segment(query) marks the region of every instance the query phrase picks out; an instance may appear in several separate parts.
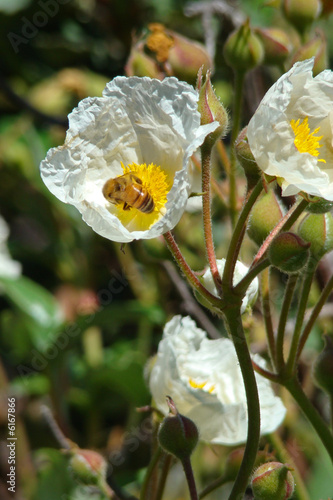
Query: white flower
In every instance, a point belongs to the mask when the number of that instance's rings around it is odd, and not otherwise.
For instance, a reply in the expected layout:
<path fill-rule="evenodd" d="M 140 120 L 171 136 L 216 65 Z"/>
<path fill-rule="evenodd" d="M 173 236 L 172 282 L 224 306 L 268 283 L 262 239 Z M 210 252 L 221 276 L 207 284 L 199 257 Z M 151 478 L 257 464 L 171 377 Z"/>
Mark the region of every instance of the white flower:
<path fill-rule="evenodd" d="M 247 131 L 247 135 L 250 147 L 260 169 L 267 174 L 280 178 L 282 189 L 285 196 L 296 194 L 301 191 L 333 201 L 333 71 L 325 70 L 314 78 L 312 74 L 314 59 L 297 63 L 269 89 L 249 123 Z"/>
<path fill-rule="evenodd" d="M 149 78 L 129 77 L 118 77 L 106 85 L 102 98 L 85 98 L 69 116 L 69 128 L 64 145 L 50 150 L 41 165 L 41 175 L 49 190 L 62 201 L 74 205 L 81 213 L 84 220 L 99 234 L 113 241 L 129 242 L 135 239 L 152 238 L 171 230 L 178 222 L 184 210 L 191 188 L 187 167 L 191 156 L 202 143 L 207 135 L 220 125 L 216 122 L 200 127 L 200 115 L 197 109 L 198 94 L 191 86 L 172 77 L 161 81 Z M 107 181 L 131 172 L 142 182 L 143 190 L 139 200 L 153 198 L 153 210 L 146 214 L 123 200 L 115 204 L 106 199 L 107 194 L 103 189 Z M 126 185 L 131 194 L 141 188 L 126 176 Z M 129 193 L 121 194 L 128 199 Z"/>
<path fill-rule="evenodd" d="M 16 279 L 21 273 L 21 264 L 18 262 L 13 260 L 10 255 L 7 246 L 7 241 L 9 234 L 9 229 L 4 219 L 0 215 L 0 278 L 5 278 Z"/>
<path fill-rule="evenodd" d="M 194 421 L 198 427 L 201 439 L 206 442 L 229 445 L 234 445 L 245 442 L 247 438 L 247 405 L 242 377 L 233 343 L 228 339 L 209 340 L 204 331 L 196 327 L 195 323 L 188 317 L 175 316 L 165 327 L 163 337 L 159 345 L 157 359 L 150 373 L 150 389 L 158 409 L 167 415 L 166 395 L 170 396 L 174 401 L 179 412 Z M 261 434 L 273 432 L 282 422 L 286 412 L 281 400 L 274 393 L 268 380 L 256 374 L 261 412 Z M 253 359 L 263 367 L 265 363 L 260 356 L 254 354 Z"/>
<path fill-rule="evenodd" d="M 259 284 L 257 276 L 250 284 L 242 301 L 241 312 L 242 314 L 254 304 L 257 298 L 258 294 Z M 247 274 L 249 269 L 241 261 L 237 261 L 235 266 L 233 280 L 233 285 L 236 286 L 241 280 Z M 202 281 L 205 287 L 213 294 L 217 296 L 218 295 L 211 272 L 209 268 L 208 268 L 202 277 Z M 222 277 L 225 265 L 225 259 L 217 260 L 217 266 L 220 276 Z"/>

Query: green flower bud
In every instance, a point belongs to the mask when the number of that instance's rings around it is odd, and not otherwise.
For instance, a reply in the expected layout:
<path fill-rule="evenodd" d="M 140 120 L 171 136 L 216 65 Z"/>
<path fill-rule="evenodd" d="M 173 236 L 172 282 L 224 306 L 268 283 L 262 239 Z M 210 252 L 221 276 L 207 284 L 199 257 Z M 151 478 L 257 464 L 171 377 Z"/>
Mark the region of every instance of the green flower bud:
<path fill-rule="evenodd" d="M 264 64 L 273 65 L 279 65 L 284 63 L 289 56 L 291 51 L 292 45 L 287 33 L 277 28 L 264 28 L 266 29 L 257 28 L 256 31 L 263 45 L 264 49 Z"/>
<path fill-rule="evenodd" d="M 292 65 L 298 61 L 303 61 L 314 57 L 313 75 L 316 76 L 328 67 L 327 41 L 325 36 L 322 31 L 317 30 L 317 31 L 314 37 L 297 51 L 293 58 Z"/>
<path fill-rule="evenodd" d="M 264 56 L 264 49 L 259 37 L 254 32 L 251 28 L 247 20 L 242 26 L 230 34 L 224 46 L 224 56 L 227 63 L 229 65 L 236 71 L 241 72 L 245 72 L 260 64 L 263 60 Z"/>
<path fill-rule="evenodd" d="M 315 382 L 325 390 L 329 395 L 333 396 L 333 337 L 328 335 L 324 335 L 325 344 L 324 348 L 317 358 L 314 364 L 313 371 Z"/>
<path fill-rule="evenodd" d="M 261 173 L 254 158 L 248 143 L 247 136 L 247 127 L 245 127 L 239 134 L 234 146 L 237 159 L 240 164 L 243 168 L 245 172 L 247 179 L 249 188 L 253 187 L 258 181 L 260 179 Z"/>
<path fill-rule="evenodd" d="M 190 456 L 197 444 L 198 440 L 198 431 L 194 422 L 188 418 L 180 414 L 177 410 L 172 399 L 167 396 L 167 400 L 170 410 L 169 416 L 165 417 L 160 426 L 158 433 L 158 438 L 160 446 L 169 453 L 175 456 L 182 461 Z"/>
<path fill-rule="evenodd" d="M 291 470 L 289 466 L 278 462 L 269 462 L 258 467 L 254 473 L 252 479 L 252 489 L 254 496 L 254 500 L 287 500 L 291 498 L 294 490 L 294 479 L 290 471 Z"/>
<path fill-rule="evenodd" d="M 332 210 L 333 206 L 333 202 L 326 200 L 322 198 L 316 197 L 312 196 L 314 197 L 310 197 L 310 204 L 307 206 L 306 211 L 310 213 L 316 214 L 320 214 L 328 212 Z"/>
<path fill-rule="evenodd" d="M 151 78 L 163 79 L 163 74 L 154 59 L 144 53 L 144 43 L 142 42 L 132 48 L 130 55 L 128 59 L 125 67 L 125 71 L 127 76 L 137 76 L 142 77 L 147 76 Z"/>
<path fill-rule="evenodd" d="M 276 236 L 269 247 L 268 252 L 268 257 L 272 265 L 276 267 L 281 271 L 290 274 L 300 272 L 307 264 L 310 254 L 309 250 L 310 244 L 305 242 L 297 235 L 291 232 L 284 232 Z"/>
<path fill-rule="evenodd" d="M 212 86 L 210 78 L 210 71 L 207 71 L 205 81 L 202 81 L 202 69 L 201 67 L 198 74 L 197 87 L 199 92 L 198 109 L 201 115 L 201 124 L 204 125 L 209 124 L 215 121 L 219 122 L 220 126 L 205 139 L 205 143 L 211 146 L 222 136 L 226 133 L 228 126 L 228 115 L 223 105 L 217 96 Z"/>
<path fill-rule="evenodd" d="M 71 456 L 69 464 L 72 473 L 75 479 L 82 483 L 92 485 L 97 485 L 104 481 L 105 481 L 107 470 L 107 464 L 104 458 L 97 452 L 90 450 L 75 448 L 70 451 Z"/>
<path fill-rule="evenodd" d="M 302 33 L 312 24 L 315 19 L 317 19 L 321 11 L 321 4 L 320 0 L 306 0 L 306 2 L 303 0 L 283 0 L 283 11 L 286 17 L 291 24 L 301 33 Z"/>
<path fill-rule="evenodd" d="M 308 214 L 301 222 L 298 229 L 298 234 L 307 242 L 311 243 L 310 252 L 315 258 L 319 259 L 326 253 L 333 250 L 333 219 L 332 214 L 330 212 L 323 214 Z"/>
<path fill-rule="evenodd" d="M 260 198 L 255 204 L 251 212 L 250 218 L 247 231 L 250 238 L 259 246 L 260 246 L 276 225 L 280 221 L 284 214 L 283 209 L 272 189 L 270 190 Z"/>

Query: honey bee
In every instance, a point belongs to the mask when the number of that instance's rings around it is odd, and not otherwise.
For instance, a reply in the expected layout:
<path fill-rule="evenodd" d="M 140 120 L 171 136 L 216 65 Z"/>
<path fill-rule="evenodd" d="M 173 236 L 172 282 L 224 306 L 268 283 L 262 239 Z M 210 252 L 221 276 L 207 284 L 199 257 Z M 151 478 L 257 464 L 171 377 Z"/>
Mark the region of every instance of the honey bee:
<path fill-rule="evenodd" d="M 108 180 L 103 187 L 103 196 L 111 203 L 117 205 L 123 203 L 123 210 L 128 210 L 132 207 L 135 208 L 143 213 L 148 214 L 152 213 L 155 207 L 154 201 L 148 190 L 144 187 L 140 178 L 132 173 L 127 173 L 118 177 Z"/>

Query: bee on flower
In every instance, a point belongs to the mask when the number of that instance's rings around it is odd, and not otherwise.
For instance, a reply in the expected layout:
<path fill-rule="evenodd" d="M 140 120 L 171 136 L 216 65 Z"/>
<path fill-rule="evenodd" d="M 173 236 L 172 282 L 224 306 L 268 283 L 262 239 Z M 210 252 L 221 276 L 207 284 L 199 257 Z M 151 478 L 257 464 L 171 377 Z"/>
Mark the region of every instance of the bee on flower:
<path fill-rule="evenodd" d="M 102 97 L 83 99 L 69 116 L 69 127 L 64 145 L 50 150 L 40 166 L 42 179 L 51 192 L 62 201 L 73 205 L 78 209 L 86 223 L 99 234 L 111 240 L 124 243 L 137 239 L 153 238 L 171 230 L 178 222 L 184 211 L 191 189 L 191 180 L 188 168 L 190 158 L 206 137 L 220 125 L 216 122 L 200 126 L 200 115 L 197 108 L 198 94 L 193 87 L 172 77 L 160 81 L 146 77 L 117 77 L 106 86 Z"/>

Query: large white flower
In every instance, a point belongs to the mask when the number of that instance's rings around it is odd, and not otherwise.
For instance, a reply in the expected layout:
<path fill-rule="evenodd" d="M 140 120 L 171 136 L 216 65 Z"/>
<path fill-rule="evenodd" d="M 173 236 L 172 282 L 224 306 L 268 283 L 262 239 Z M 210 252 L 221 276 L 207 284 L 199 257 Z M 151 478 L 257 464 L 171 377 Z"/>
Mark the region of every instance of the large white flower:
<path fill-rule="evenodd" d="M 195 322 L 188 317 L 175 316 L 165 327 L 163 337 L 159 345 L 157 358 L 150 375 L 150 389 L 158 409 L 167 415 L 166 395 L 170 396 L 174 401 L 180 413 L 190 418 L 197 424 L 200 434 L 200 438 L 204 441 L 218 444 L 233 445 L 245 442 L 247 438 L 247 406 L 245 392 L 242 377 L 233 343 L 228 339 L 209 340 L 204 331 L 196 327 Z M 281 424 L 286 412 L 281 400 L 274 393 L 269 381 L 256 374 L 260 402 L 261 416 L 261 435 L 272 432 Z M 258 355 L 254 355 L 253 359 L 262 366 L 265 366 L 263 359 Z"/>
<path fill-rule="evenodd" d="M 248 125 L 247 135 L 250 147 L 259 167 L 267 174 L 281 178 L 281 184 L 284 196 L 293 195 L 301 191 L 333 201 L 333 71 L 325 70 L 314 78 L 312 74 L 314 59 L 297 63 L 269 89 Z"/>
<path fill-rule="evenodd" d="M 242 314 L 247 310 L 254 304 L 256 300 L 258 295 L 259 283 L 257 276 L 250 284 L 242 301 L 241 312 Z M 233 285 L 236 286 L 241 280 L 247 274 L 249 269 L 241 261 L 237 261 L 235 266 L 233 278 Z M 218 296 L 218 295 L 212 275 L 210 269 L 208 268 L 202 277 L 202 281 L 205 287 L 214 295 Z M 220 276 L 222 277 L 225 265 L 225 259 L 217 259 L 217 266 Z"/>
<path fill-rule="evenodd" d="M 114 241 L 129 242 L 135 239 L 152 238 L 171 230 L 178 222 L 185 208 L 191 186 L 187 167 L 191 156 L 202 143 L 207 135 L 220 125 L 216 122 L 200 127 L 200 115 L 197 109 L 198 94 L 191 86 L 172 77 L 161 81 L 149 78 L 129 77 L 118 77 L 106 85 L 102 98 L 85 98 L 69 116 L 69 128 L 64 145 L 50 150 L 41 165 L 41 175 L 49 190 L 62 201 L 74 205 L 81 213 L 84 220 L 99 234 Z M 114 184 L 109 190 L 104 188 L 108 180 L 131 173 L 136 177 L 125 176 L 118 202 L 106 198 L 120 188 Z"/>
<path fill-rule="evenodd" d="M 21 264 L 18 262 L 13 260 L 10 255 L 7 246 L 7 241 L 9 234 L 9 229 L 4 219 L 0 215 L 0 278 L 7 278 L 14 279 L 21 275 Z"/>

